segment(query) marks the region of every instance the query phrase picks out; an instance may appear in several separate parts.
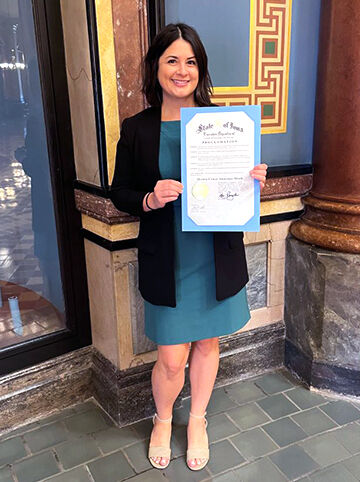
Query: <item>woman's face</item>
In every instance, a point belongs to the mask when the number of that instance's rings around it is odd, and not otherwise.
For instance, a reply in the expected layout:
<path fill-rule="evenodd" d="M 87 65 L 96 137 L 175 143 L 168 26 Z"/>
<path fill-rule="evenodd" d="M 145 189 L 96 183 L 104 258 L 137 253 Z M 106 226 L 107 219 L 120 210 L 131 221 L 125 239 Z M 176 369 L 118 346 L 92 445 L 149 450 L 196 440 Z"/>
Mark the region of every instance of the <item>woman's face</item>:
<path fill-rule="evenodd" d="M 178 99 L 186 101 L 194 98 L 194 92 L 198 84 L 199 78 L 199 73 L 196 59 L 190 43 L 181 38 L 179 38 L 170 45 L 163 53 L 158 62 L 158 80 L 163 92 L 163 101 Z"/>

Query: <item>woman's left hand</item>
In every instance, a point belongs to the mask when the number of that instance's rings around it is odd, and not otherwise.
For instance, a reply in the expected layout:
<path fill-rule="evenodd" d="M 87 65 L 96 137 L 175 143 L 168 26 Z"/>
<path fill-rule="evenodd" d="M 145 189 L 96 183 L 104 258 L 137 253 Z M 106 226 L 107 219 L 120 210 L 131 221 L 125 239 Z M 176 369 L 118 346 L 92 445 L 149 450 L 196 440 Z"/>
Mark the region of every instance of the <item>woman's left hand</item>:
<path fill-rule="evenodd" d="M 267 173 L 267 168 L 268 168 L 267 164 L 259 164 L 254 167 L 250 172 L 251 177 L 252 177 L 260 182 L 260 190 L 264 189 Z"/>

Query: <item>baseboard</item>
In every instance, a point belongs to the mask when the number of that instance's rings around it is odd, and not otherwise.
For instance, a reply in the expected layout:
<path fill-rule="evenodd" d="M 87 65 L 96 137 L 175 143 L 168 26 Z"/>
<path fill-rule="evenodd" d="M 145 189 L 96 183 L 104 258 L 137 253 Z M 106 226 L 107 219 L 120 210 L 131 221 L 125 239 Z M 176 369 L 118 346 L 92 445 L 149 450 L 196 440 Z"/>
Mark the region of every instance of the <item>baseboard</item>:
<path fill-rule="evenodd" d="M 19 427 L 74 404 L 84 401 L 92 396 L 91 373 L 93 351 L 92 347 L 86 347 L 19 371 L 14 372 L 0 378 L 0 434 L 9 430 Z"/>
<path fill-rule="evenodd" d="M 353 368 L 343 367 L 327 364 L 313 360 L 308 354 L 304 354 L 300 349 L 289 340 L 285 340 L 285 366 L 291 371 L 305 382 L 309 386 L 319 389 L 323 389 L 330 390 L 336 393 L 351 396 L 360 396 L 360 370 L 354 370 Z"/>
<path fill-rule="evenodd" d="M 153 363 L 146 364 L 123 371 L 119 370 L 93 347 L 86 347 L 17 372 L 12 373 L 0 378 L 0 434 L 45 417 L 55 412 L 94 397 L 119 426 L 122 426 L 149 416 L 154 412 L 154 404 L 151 391 L 151 374 Z M 284 323 L 276 323 L 264 327 L 222 338 L 220 342 L 220 364 L 216 386 L 221 386 L 241 379 L 245 379 L 283 366 L 284 358 Z M 182 399 L 189 395 L 188 375 L 185 385 L 175 405 L 180 407 Z"/>

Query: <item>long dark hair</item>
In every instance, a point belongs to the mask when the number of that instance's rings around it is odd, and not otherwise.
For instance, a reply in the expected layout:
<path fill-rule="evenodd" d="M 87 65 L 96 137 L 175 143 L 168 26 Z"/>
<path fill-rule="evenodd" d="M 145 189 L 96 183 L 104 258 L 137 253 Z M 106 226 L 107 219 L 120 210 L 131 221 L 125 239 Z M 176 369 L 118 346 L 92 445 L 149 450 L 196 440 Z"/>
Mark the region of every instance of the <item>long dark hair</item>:
<path fill-rule="evenodd" d="M 151 106 L 160 106 L 162 102 L 162 89 L 158 81 L 158 63 L 159 59 L 165 50 L 177 39 L 182 38 L 190 44 L 194 52 L 198 67 L 199 73 L 199 81 L 194 93 L 195 103 L 200 106 L 207 106 L 211 105 L 210 95 L 212 94 L 212 84 L 208 69 L 208 61 L 205 49 L 195 29 L 182 23 L 170 24 L 166 26 L 157 34 L 144 59 L 143 68 L 143 84 L 142 91 L 145 95 L 148 102 Z"/>

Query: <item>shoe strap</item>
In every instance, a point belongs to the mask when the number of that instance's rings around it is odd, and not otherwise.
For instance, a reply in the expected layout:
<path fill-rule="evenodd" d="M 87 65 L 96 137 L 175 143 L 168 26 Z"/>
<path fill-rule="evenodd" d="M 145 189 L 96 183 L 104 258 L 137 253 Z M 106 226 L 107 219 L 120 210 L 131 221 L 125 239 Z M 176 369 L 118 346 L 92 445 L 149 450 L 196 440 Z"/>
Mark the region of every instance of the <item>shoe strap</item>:
<path fill-rule="evenodd" d="M 165 422 L 166 423 L 171 422 L 173 417 L 171 416 L 170 418 L 166 419 L 161 419 L 156 412 L 153 417 L 153 423 L 155 422 L 155 418 L 161 422 Z"/>
<path fill-rule="evenodd" d="M 202 416 L 196 415 L 191 412 L 189 413 L 191 417 L 198 419 L 201 419 L 205 418 L 206 414 L 208 413 L 206 411 Z"/>
<path fill-rule="evenodd" d="M 208 423 L 207 419 L 205 417 L 207 413 L 206 411 L 202 416 L 196 415 L 191 412 L 189 412 L 190 416 L 196 419 L 204 419 L 205 421 L 205 427 L 207 427 Z"/>

